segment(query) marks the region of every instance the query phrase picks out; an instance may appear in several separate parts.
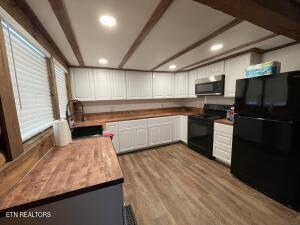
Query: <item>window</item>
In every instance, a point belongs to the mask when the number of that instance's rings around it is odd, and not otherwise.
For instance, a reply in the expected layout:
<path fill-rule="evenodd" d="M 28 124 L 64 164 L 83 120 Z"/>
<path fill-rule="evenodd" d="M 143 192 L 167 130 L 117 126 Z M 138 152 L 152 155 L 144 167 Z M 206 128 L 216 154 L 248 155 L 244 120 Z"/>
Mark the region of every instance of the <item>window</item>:
<path fill-rule="evenodd" d="M 15 30 L 7 23 L 2 21 L 2 25 L 4 33 L 10 72 L 19 122 L 22 140 L 24 141 L 39 133 L 52 125 L 53 119 L 53 113 L 47 65 L 46 56 L 23 36 Z"/>
<path fill-rule="evenodd" d="M 67 92 L 66 85 L 66 76 L 65 71 L 58 63 L 54 63 L 55 73 L 57 90 L 58 94 L 59 108 L 60 114 L 60 118 L 66 118 L 66 106 L 68 102 Z"/>

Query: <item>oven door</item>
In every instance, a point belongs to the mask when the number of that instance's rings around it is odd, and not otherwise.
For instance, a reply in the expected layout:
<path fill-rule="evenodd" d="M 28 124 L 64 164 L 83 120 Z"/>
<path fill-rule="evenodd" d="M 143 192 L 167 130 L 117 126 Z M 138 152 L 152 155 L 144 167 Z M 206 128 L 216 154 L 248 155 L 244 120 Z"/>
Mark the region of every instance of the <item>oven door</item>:
<path fill-rule="evenodd" d="M 224 93 L 224 82 L 222 81 L 214 81 L 216 82 L 203 83 L 199 83 L 195 84 L 195 95 L 199 96 L 204 95 L 223 95 Z"/>
<path fill-rule="evenodd" d="M 213 121 L 209 121 L 204 119 L 193 117 L 189 117 L 188 122 L 188 146 L 192 149 L 205 156 L 212 159 L 213 158 L 212 154 L 213 150 Z"/>

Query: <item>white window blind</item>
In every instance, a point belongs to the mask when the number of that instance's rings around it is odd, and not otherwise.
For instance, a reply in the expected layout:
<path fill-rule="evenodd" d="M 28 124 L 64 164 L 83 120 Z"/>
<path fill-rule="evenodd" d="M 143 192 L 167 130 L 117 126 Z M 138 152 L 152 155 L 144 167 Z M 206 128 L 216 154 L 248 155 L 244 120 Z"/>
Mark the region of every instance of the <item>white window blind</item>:
<path fill-rule="evenodd" d="M 59 106 L 60 116 L 61 120 L 62 118 L 66 118 L 66 106 L 68 101 L 66 85 L 66 76 L 64 71 L 58 64 L 54 63 L 55 71 L 56 83 L 57 87 Z"/>
<path fill-rule="evenodd" d="M 44 54 L 40 51 L 7 23 L 2 21 L 2 25 L 4 33 L 10 72 L 19 122 L 22 140 L 24 141 L 39 133 L 52 125 L 53 119 L 53 113 L 48 74 L 46 58 Z"/>

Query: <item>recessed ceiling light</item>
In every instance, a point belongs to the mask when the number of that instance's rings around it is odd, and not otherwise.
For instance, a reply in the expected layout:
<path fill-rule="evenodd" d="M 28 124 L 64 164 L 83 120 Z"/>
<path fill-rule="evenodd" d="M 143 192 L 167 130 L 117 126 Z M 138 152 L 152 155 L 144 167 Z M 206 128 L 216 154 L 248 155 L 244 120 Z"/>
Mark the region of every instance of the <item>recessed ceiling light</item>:
<path fill-rule="evenodd" d="M 176 69 L 177 66 L 174 64 L 173 64 L 169 66 L 169 69 L 173 70 Z"/>
<path fill-rule="evenodd" d="M 101 64 L 107 64 L 108 62 L 108 60 L 104 58 L 101 58 L 97 61 Z"/>
<path fill-rule="evenodd" d="M 116 21 L 114 17 L 106 15 L 100 17 L 100 22 L 104 25 L 110 27 L 112 27 L 116 25 Z"/>
<path fill-rule="evenodd" d="M 210 50 L 211 48 L 211 51 L 215 51 L 219 50 L 223 48 L 223 44 L 216 44 L 212 46 L 211 46 Z"/>

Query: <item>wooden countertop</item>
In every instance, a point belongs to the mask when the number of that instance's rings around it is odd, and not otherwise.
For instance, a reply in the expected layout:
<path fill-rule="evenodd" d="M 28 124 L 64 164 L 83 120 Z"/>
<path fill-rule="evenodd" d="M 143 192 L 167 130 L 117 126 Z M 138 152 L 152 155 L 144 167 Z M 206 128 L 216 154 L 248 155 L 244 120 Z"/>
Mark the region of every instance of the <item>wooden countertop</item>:
<path fill-rule="evenodd" d="M 88 114 L 86 116 L 87 120 L 82 122 L 80 121 L 75 121 L 75 127 L 81 127 L 99 125 L 104 125 L 109 122 L 114 122 L 131 120 L 151 118 L 158 117 L 172 116 L 181 115 L 186 115 L 186 116 L 198 114 L 203 113 L 203 109 L 199 108 L 177 107 L 172 108 L 151 109 L 143 110 L 135 110 L 115 112 Z"/>
<path fill-rule="evenodd" d="M 219 119 L 214 121 L 217 123 L 219 123 L 232 126 L 234 125 L 233 121 L 231 121 L 227 119 Z"/>
<path fill-rule="evenodd" d="M 0 211 L 11 209 L 18 210 L 22 210 L 43 204 L 59 200 L 104 187 L 123 182 L 124 180 L 122 172 L 110 138 L 106 137 L 92 137 L 90 138 L 74 140 L 71 144 L 63 147 L 56 147 L 50 150 L 30 172 L 0 201 Z"/>

